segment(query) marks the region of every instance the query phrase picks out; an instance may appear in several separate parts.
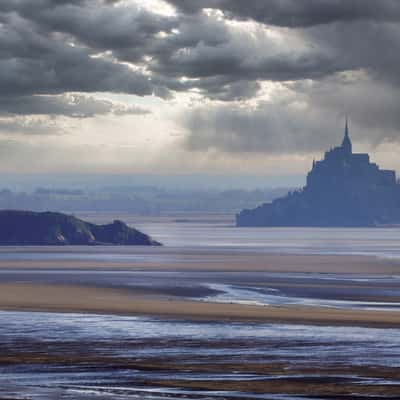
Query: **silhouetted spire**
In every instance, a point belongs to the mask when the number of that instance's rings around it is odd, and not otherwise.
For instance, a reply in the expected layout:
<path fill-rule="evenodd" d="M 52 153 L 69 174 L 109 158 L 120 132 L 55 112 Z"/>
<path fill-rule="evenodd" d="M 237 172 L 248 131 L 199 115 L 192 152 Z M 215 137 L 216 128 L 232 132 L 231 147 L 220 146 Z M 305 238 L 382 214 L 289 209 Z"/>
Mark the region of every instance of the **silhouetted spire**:
<path fill-rule="evenodd" d="M 346 114 L 345 127 L 344 138 L 342 143 L 342 147 L 346 153 L 351 154 L 352 152 L 352 144 L 349 136 L 348 123 L 348 119 Z"/>

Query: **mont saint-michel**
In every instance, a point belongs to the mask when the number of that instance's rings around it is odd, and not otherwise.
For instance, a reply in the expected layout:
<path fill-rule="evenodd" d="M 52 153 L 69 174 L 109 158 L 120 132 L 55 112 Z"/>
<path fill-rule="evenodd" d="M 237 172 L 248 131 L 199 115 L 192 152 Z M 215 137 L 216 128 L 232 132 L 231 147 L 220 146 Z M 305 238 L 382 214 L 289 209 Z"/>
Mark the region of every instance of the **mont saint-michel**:
<path fill-rule="evenodd" d="M 264 204 L 254 209 L 244 209 L 236 217 L 237 226 L 323 226 L 328 227 L 375 226 L 400 223 L 400 185 L 396 180 L 395 170 L 381 170 L 376 163 L 371 163 L 368 154 L 353 153 L 347 120 L 346 120 L 344 137 L 341 145 L 327 151 L 321 161 L 314 161 L 311 170 L 307 176 L 306 186 L 300 190 L 291 192 L 286 196 Z"/>

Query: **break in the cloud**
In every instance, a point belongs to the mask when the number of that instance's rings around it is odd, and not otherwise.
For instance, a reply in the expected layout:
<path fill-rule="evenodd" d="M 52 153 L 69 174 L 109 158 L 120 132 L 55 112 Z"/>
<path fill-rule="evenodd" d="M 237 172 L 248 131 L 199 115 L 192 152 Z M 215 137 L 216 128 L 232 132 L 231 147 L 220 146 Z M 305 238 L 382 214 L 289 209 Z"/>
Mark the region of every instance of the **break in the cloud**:
<path fill-rule="evenodd" d="M 198 168 L 203 159 L 205 169 L 209 160 L 203 155 L 212 152 L 216 165 L 233 163 L 250 152 L 289 161 L 323 150 L 337 142 L 344 113 L 349 112 L 356 141 L 368 147 L 388 142 L 400 147 L 399 128 L 400 81 L 398 73 L 400 61 L 400 3 L 395 0 L 278 0 L 245 2 L 240 0 L 2 0 L 0 6 L 0 129 L 4 137 L 20 133 L 21 149 L 25 137 L 39 137 L 35 133 L 65 133 L 59 140 L 70 147 L 103 146 L 104 158 L 121 162 L 121 169 L 130 168 L 119 154 L 123 141 L 132 151 L 132 159 L 143 153 L 143 142 L 152 159 L 147 168 L 163 170 L 169 162 L 165 154 L 179 155 L 186 170 L 190 162 Z M 18 145 L 13 144 L 14 157 L 18 160 Z M 179 131 L 179 136 L 173 141 L 171 131 Z M 105 128 L 113 130 L 107 136 Z"/>
<path fill-rule="evenodd" d="M 381 82 L 372 82 L 361 73 L 354 76 L 337 76 L 317 82 L 310 81 L 281 85 L 280 89 L 275 91 L 268 101 L 262 100 L 251 106 L 240 104 L 210 104 L 201 106 L 182 116 L 182 120 L 189 133 L 184 138 L 184 145 L 189 149 L 195 151 L 217 150 L 222 152 L 243 153 L 288 154 L 318 152 L 341 140 L 344 116 L 351 110 L 351 136 L 358 142 L 375 146 L 384 143 L 397 143 L 399 139 L 400 116 L 398 108 L 399 94 L 397 88 Z M 353 124 L 357 129 L 352 129 Z"/>
<path fill-rule="evenodd" d="M 65 133 L 64 128 L 58 123 L 54 120 L 50 119 L 23 117 L 17 117 L 13 118 L 0 118 L 0 134 L 17 135 L 27 135 L 31 136 L 36 135 L 44 136 L 49 135 L 57 135 Z M 14 152 L 8 155 L 13 157 L 19 153 Z"/>

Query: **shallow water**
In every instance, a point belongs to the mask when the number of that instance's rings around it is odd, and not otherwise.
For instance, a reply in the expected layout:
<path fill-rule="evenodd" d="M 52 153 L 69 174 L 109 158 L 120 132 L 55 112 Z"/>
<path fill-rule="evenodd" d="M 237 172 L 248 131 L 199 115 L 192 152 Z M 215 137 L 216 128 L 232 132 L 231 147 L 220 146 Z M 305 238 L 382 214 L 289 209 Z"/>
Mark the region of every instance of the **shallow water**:
<path fill-rule="evenodd" d="M 165 245 L 164 249 L 139 247 L 133 248 L 126 248 L 116 247 L 103 251 L 98 247 L 94 250 L 80 248 L 80 256 L 91 260 L 95 260 L 107 258 L 111 261 L 125 261 L 184 262 L 184 255 L 176 254 L 176 250 L 188 251 L 193 250 L 217 255 L 228 250 L 231 254 L 260 252 L 265 253 L 292 254 L 336 254 L 371 255 L 387 258 L 400 258 L 400 227 L 380 228 L 304 228 L 300 227 L 290 228 L 236 228 L 231 220 L 224 223 L 219 223 L 210 221 L 181 223 L 171 220 L 165 221 L 161 218 L 142 218 L 137 221 L 135 217 L 124 217 L 124 220 L 147 233 Z M 0 259 L 15 258 L 33 260 L 37 251 L 34 247 L 16 247 L 0 248 Z M 50 255 L 42 248 L 40 252 L 42 257 L 65 259 L 74 259 L 77 250 L 71 252 L 66 249 Z M 112 219 L 111 215 L 107 221 Z"/>
<path fill-rule="evenodd" d="M 381 257 L 400 258 L 400 227 L 380 228 L 304 228 L 300 227 L 288 228 L 270 228 L 266 227 L 246 228 L 236 228 L 233 223 L 202 223 L 198 222 L 180 223 L 161 223 L 156 220 L 141 221 L 135 225 L 170 247 L 199 247 L 216 248 L 220 247 L 252 250 L 256 249 L 271 253 L 305 254 L 338 254 L 375 255 Z"/>

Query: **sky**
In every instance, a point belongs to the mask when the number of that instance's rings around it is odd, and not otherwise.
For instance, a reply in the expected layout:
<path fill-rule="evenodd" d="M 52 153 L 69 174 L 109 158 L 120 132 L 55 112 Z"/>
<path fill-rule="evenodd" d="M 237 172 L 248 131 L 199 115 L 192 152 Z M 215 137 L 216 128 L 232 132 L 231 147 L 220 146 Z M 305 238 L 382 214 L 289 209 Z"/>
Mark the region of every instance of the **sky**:
<path fill-rule="evenodd" d="M 372 159 L 384 168 L 400 169 L 400 1 L 394 0 L 139 0 L 0 0 L 0 174 L 131 174 L 235 176 L 264 176 L 274 182 L 289 176 L 301 177 L 309 171 L 313 158 L 320 159 L 325 150 L 341 143 L 345 117 L 348 113 L 353 149 L 358 152 L 370 152 Z"/>

